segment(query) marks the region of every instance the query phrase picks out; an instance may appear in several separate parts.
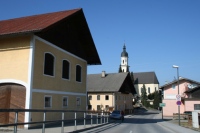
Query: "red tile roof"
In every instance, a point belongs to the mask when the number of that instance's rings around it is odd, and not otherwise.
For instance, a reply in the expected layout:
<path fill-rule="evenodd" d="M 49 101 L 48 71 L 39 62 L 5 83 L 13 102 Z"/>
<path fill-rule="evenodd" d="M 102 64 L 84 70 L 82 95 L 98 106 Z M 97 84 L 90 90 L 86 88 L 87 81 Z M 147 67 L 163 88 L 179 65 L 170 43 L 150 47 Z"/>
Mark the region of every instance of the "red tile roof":
<path fill-rule="evenodd" d="M 80 10 L 83 10 L 81 8 L 77 9 L 58 12 L 44 14 L 31 16 L 26 17 L 18 18 L 7 20 L 0 21 L 0 35 L 6 35 L 18 33 L 19 33 L 38 32 L 65 18 L 71 15 Z"/>

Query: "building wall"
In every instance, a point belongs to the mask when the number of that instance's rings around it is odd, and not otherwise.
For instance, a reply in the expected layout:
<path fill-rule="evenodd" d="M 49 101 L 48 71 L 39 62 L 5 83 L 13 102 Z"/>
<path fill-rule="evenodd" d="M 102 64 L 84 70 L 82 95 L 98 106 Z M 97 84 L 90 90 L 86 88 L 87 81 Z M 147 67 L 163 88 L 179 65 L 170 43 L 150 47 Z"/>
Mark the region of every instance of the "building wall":
<path fill-rule="evenodd" d="M 131 109 L 133 108 L 132 103 L 132 94 L 123 94 L 119 92 L 115 92 L 113 93 L 88 93 L 88 99 L 90 95 L 91 97 L 92 95 L 92 100 L 89 100 L 88 104 L 91 105 L 92 105 L 92 110 L 97 110 L 97 105 L 101 105 L 102 109 L 102 110 L 106 110 L 106 105 L 110 105 L 108 106 L 111 107 L 116 110 L 125 110 L 125 106 L 126 104 L 126 109 Z M 109 96 L 109 100 L 105 100 L 105 96 L 107 95 Z M 100 100 L 97 100 L 97 95 L 100 95 Z"/>
<path fill-rule="evenodd" d="M 52 90 L 63 91 L 67 92 L 86 93 L 86 78 L 87 66 L 87 62 L 84 60 L 64 51 L 58 48 L 53 46 L 49 43 L 45 43 L 44 40 L 39 39 L 41 40 L 36 39 L 35 41 L 34 66 L 33 85 L 34 90 L 35 89 Z M 44 56 L 46 52 L 48 52 L 52 54 L 55 58 L 55 72 L 54 76 L 52 76 L 44 75 Z M 62 79 L 62 63 L 63 59 L 65 59 L 70 62 L 70 80 Z M 76 65 L 80 65 L 82 69 L 82 82 L 77 82 L 76 79 Z"/>
<path fill-rule="evenodd" d="M 101 110 L 106 110 L 106 105 L 108 105 L 110 107 L 114 107 L 115 103 L 114 98 L 114 93 L 88 93 L 88 98 L 90 97 L 93 99 L 89 100 L 91 99 L 87 99 L 90 101 L 88 101 L 88 105 L 92 105 L 92 108 L 90 109 L 97 111 L 97 105 L 100 105 L 101 106 Z M 109 100 L 107 100 L 105 99 L 106 95 L 109 97 Z M 97 100 L 97 96 L 99 95 L 100 96 L 100 100 Z"/>
<path fill-rule="evenodd" d="M 145 84 L 147 95 L 149 95 L 151 93 L 156 92 L 154 91 L 159 89 L 159 85 L 157 84 Z M 138 95 L 141 96 L 141 89 L 143 86 L 143 84 L 134 84 L 134 86 L 136 90 Z M 150 92 L 149 94 L 148 88 L 150 88 Z"/>
<path fill-rule="evenodd" d="M 178 94 L 178 88 L 177 83 L 174 83 L 174 84 L 167 86 L 164 88 L 164 99 L 176 99 L 176 95 Z M 184 96 L 184 92 L 187 90 L 187 86 L 188 82 L 186 81 L 180 81 L 179 84 L 179 94 L 182 96 Z"/>
<path fill-rule="evenodd" d="M 0 79 L 2 80 L 9 79 L 13 79 L 22 81 L 27 83 L 28 81 L 28 69 L 29 61 L 30 43 L 30 36 L 20 37 L 19 35 L 18 37 L 6 38 L 1 38 L 0 41 L 0 63 L 1 61 L 0 70 Z"/>
<path fill-rule="evenodd" d="M 82 111 L 86 109 L 86 81 L 87 63 L 86 61 L 69 53 L 38 37 L 37 36 L 35 40 L 34 53 L 33 81 L 32 98 L 32 108 L 37 109 L 57 109 L 76 110 L 80 110 Z M 45 53 L 51 53 L 55 58 L 55 63 L 54 76 L 49 76 L 44 74 L 44 57 Z M 70 62 L 70 76 L 69 80 L 63 79 L 62 78 L 62 62 L 64 59 Z M 82 70 L 81 76 L 82 78 L 81 82 L 77 82 L 76 79 L 76 65 L 80 65 Z M 48 113 L 47 118 L 49 120 L 61 119 L 61 113 Z M 52 100 L 52 106 L 49 108 L 45 108 L 45 96 L 50 96 Z M 41 119 L 43 114 L 33 113 L 32 113 L 31 117 L 32 121 L 42 120 Z M 67 97 L 68 99 L 68 106 L 64 108 L 63 107 L 63 96 Z M 76 101 L 78 97 L 81 99 L 81 105 L 77 106 Z M 74 113 L 73 115 L 69 115 L 69 113 L 64 116 L 69 119 L 69 118 L 74 117 Z"/>
<path fill-rule="evenodd" d="M 177 102 L 176 99 L 163 99 L 162 103 L 165 103 L 165 107 L 163 107 L 163 116 L 173 116 L 173 113 L 178 113 L 178 105 L 175 103 Z M 185 110 L 185 106 L 183 102 L 183 100 L 180 106 L 180 113 L 183 113 Z"/>
<path fill-rule="evenodd" d="M 194 104 L 200 104 L 200 100 L 193 100 L 195 101 L 188 100 L 190 101 L 185 101 L 185 111 L 194 111 Z"/>
<path fill-rule="evenodd" d="M 132 104 L 133 100 L 133 96 L 130 92 L 129 94 L 124 94 L 120 92 L 116 92 L 115 95 L 115 109 L 118 110 L 133 109 L 133 105 Z"/>
<path fill-rule="evenodd" d="M 166 105 L 167 106 L 163 107 L 163 115 L 166 116 L 173 116 L 173 113 L 178 113 L 178 105 L 176 104 L 177 100 L 176 96 L 178 93 L 178 88 L 177 83 L 176 83 L 168 85 L 164 89 L 164 94 L 163 94 L 164 96 L 163 103 L 166 103 Z M 186 96 L 184 93 L 188 88 L 187 89 L 188 84 L 192 84 L 189 81 L 185 80 L 181 80 L 179 83 L 179 94 L 181 95 L 182 101 L 181 105 L 180 106 L 180 113 L 183 113 L 185 111 L 189 111 L 193 108 L 194 111 L 194 102 L 192 101 L 187 101 L 183 102 L 184 99 L 182 98 L 187 98 L 187 94 Z"/>

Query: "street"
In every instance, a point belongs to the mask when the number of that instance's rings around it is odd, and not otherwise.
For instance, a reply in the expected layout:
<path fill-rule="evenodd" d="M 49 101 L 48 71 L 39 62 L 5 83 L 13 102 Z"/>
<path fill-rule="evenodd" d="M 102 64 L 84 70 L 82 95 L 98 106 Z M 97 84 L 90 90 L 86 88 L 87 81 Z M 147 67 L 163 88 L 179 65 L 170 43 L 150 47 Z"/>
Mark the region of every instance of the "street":
<path fill-rule="evenodd" d="M 107 124 L 107 125 L 82 132 L 83 133 L 95 132 L 96 133 L 180 133 L 186 132 L 189 133 L 198 133 L 195 131 L 193 131 L 189 129 L 186 129 L 177 125 L 172 124 L 172 125 L 165 123 L 162 123 L 162 117 L 159 112 L 160 111 L 149 111 L 142 108 L 135 111 L 134 115 L 126 115 L 125 118 L 124 122 L 119 121 L 121 120 L 116 120 L 111 123 Z M 165 125 L 166 124 L 166 127 Z M 178 127 L 175 127 L 176 126 Z"/>

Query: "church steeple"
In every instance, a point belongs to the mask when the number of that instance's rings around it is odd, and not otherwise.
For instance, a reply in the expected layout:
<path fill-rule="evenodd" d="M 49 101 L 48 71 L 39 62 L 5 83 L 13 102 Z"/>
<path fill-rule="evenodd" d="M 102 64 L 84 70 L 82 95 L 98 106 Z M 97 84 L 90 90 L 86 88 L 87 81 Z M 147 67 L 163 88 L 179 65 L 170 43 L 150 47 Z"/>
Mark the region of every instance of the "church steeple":
<path fill-rule="evenodd" d="M 123 47 L 123 52 L 121 53 L 121 57 L 127 57 L 128 59 L 128 53 L 126 52 L 126 48 L 125 43 Z"/>
<path fill-rule="evenodd" d="M 121 68 L 121 71 L 124 72 L 129 72 L 128 59 L 128 53 L 126 51 L 126 47 L 124 43 L 122 54 L 121 52 L 121 66 L 120 64 Z"/>

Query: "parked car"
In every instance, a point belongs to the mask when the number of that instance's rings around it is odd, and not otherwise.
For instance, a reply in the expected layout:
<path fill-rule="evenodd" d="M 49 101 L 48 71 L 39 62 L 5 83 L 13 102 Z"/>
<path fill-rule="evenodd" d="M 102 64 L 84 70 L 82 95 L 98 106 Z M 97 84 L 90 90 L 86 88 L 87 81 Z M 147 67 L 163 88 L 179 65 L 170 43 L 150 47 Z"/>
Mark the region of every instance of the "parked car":
<path fill-rule="evenodd" d="M 112 119 L 121 119 L 122 117 L 121 112 L 118 110 L 114 110 L 110 115 L 109 117 Z"/>

